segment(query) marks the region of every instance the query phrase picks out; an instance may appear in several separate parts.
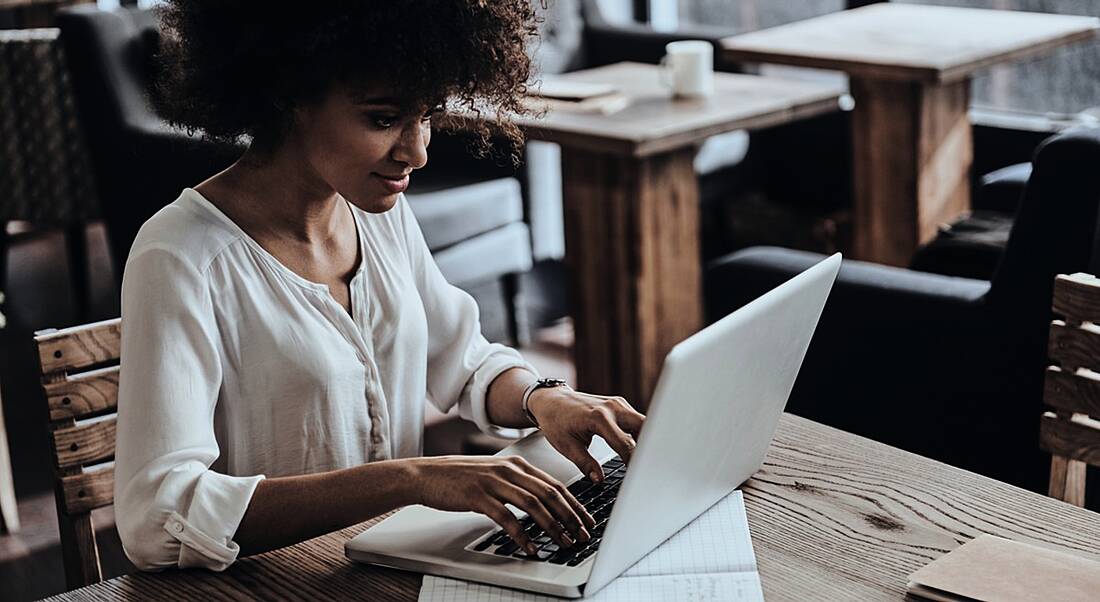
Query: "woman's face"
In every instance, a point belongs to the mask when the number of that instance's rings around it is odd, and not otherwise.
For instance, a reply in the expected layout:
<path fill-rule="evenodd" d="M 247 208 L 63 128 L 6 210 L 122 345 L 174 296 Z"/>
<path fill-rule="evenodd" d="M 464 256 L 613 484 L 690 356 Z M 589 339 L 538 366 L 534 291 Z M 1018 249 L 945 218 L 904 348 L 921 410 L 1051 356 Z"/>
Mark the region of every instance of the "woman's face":
<path fill-rule="evenodd" d="M 431 133 L 430 116 L 436 112 L 434 107 L 414 107 L 386 94 L 384 90 L 369 90 L 355 94 L 343 87 L 335 87 L 322 101 L 299 109 L 291 138 L 300 145 L 313 176 L 321 180 L 320 184 L 330 187 L 358 208 L 373 213 L 385 212 L 394 206 L 399 194 L 407 188 L 411 172 L 425 166 Z"/>

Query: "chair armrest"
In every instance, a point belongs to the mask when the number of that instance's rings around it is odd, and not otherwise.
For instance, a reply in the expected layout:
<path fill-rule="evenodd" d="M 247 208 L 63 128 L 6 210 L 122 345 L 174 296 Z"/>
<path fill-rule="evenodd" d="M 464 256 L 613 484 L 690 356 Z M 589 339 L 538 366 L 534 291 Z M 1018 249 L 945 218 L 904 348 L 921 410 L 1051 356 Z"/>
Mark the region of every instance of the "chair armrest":
<path fill-rule="evenodd" d="M 922 320 L 953 318 L 970 318 L 967 314 L 980 311 L 990 284 L 986 281 L 943 276 L 845 259 L 838 276 L 828 306 L 830 312 L 842 313 L 863 320 L 873 320 L 880 316 L 892 321 L 918 318 Z M 825 258 L 818 254 L 772 247 L 754 247 L 720 258 L 707 267 L 708 316 L 713 320 L 749 302 Z"/>
<path fill-rule="evenodd" d="M 1020 163 L 993 171 L 981 177 L 978 190 L 973 203 L 974 209 L 981 210 L 989 210 L 1012 215 L 1016 213 L 1032 171 L 1031 163 Z"/>

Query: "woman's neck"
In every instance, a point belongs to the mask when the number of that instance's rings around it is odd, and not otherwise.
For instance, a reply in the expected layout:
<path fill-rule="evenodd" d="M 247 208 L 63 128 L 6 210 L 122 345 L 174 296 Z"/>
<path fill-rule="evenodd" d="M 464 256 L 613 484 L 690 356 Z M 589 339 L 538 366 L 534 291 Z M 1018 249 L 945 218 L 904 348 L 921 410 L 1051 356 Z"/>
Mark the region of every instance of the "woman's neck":
<path fill-rule="evenodd" d="M 277 152 L 263 154 L 251 148 L 230 167 L 200 184 L 196 189 L 225 212 L 244 229 L 254 236 L 288 238 L 303 244 L 323 243 L 336 237 L 341 228 L 345 227 L 348 214 L 341 206 L 339 194 L 315 173 L 310 165 L 285 146 Z"/>

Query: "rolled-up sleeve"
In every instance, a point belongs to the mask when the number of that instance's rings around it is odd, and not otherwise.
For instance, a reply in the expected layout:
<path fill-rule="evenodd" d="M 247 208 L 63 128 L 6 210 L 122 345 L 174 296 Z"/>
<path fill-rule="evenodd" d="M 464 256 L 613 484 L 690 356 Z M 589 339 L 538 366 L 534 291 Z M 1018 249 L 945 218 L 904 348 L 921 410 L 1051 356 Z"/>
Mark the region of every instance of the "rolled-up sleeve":
<path fill-rule="evenodd" d="M 127 263 L 122 290 L 122 337 L 115 489 L 116 522 L 126 554 L 140 570 L 154 570 L 177 566 L 224 570 L 236 559 L 240 548 L 232 539 L 262 476 L 228 476 L 209 469 L 220 453 L 212 424 L 221 381 L 221 369 L 209 287 L 201 269 L 167 248 L 147 247 L 133 252 Z"/>
<path fill-rule="evenodd" d="M 399 205 L 409 257 L 426 315 L 428 328 L 428 357 L 427 388 L 428 399 L 440 410 L 446 412 L 457 403 L 462 417 L 473 422 L 484 432 L 499 436 L 516 436 L 517 431 L 491 424 L 486 407 L 486 397 L 489 386 L 500 374 L 512 368 L 523 368 L 537 375 L 537 371 L 515 350 L 500 344 L 490 343 L 482 336 L 478 307 L 470 295 L 447 282 L 435 263 L 407 201 L 402 194 Z"/>

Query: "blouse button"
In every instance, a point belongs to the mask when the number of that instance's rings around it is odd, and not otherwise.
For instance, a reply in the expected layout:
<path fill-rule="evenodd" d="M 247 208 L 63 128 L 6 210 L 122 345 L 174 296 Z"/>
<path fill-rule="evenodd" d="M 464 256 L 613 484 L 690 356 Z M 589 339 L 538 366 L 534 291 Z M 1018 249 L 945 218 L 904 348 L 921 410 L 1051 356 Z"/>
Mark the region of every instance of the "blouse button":
<path fill-rule="evenodd" d="M 170 530 L 177 534 L 182 533 L 184 529 L 182 523 L 178 522 L 172 522 L 170 525 Z"/>

